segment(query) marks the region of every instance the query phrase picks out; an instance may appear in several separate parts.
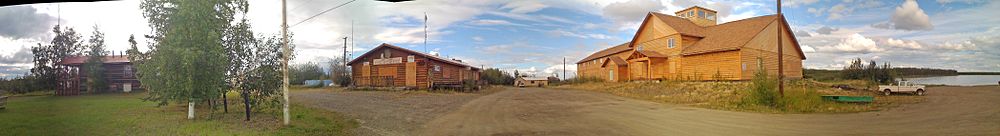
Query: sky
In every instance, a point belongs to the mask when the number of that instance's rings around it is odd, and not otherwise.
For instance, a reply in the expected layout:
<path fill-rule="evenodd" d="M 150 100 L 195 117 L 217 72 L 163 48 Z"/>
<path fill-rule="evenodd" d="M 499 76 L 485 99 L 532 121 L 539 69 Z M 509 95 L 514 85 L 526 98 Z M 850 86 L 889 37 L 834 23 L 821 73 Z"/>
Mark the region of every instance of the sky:
<path fill-rule="evenodd" d="M 395 3 L 365 0 L 287 0 L 289 30 L 294 34 L 297 56 L 291 63 L 327 63 L 329 58 L 341 56 L 345 37 L 351 37 L 347 43 L 354 46 L 347 49 L 355 57 L 382 43 L 386 43 L 461 60 L 475 66 L 513 70 L 537 76 L 562 75 L 564 57 L 568 76 L 573 78 L 576 68 L 573 63 L 596 51 L 630 41 L 647 12 L 671 13 L 693 6 L 701 6 L 718 11 L 722 23 L 758 16 L 776 14 L 776 3 L 772 0 L 551 0 L 526 1 L 490 0 L 422 0 Z M 1000 18 L 995 17 L 1000 11 L 1000 1 L 979 0 L 783 0 L 782 9 L 807 58 L 803 67 L 815 69 L 841 69 L 852 59 L 859 58 L 866 61 L 891 62 L 892 66 L 953 69 L 960 71 L 1000 71 Z M 127 37 L 134 34 L 142 48 L 149 40 L 140 36 L 151 32 L 137 0 L 115 1 L 75 3 L 48 3 L 0 7 L 0 52 L 0 77 L 14 77 L 28 72 L 32 65 L 30 47 L 48 43 L 53 36 L 52 27 L 57 24 L 73 28 L 86 39 L 96 27 L 105 33 L 109 51 L 123 51 L 128 48 Z M 281 2 L 276 0 L 250 0 L 250 9 L 246 16 L 251 22 L 256 33 L 273 35 L 280 34 Z M 342 7 L 320 13 L 345 3 Z"/>

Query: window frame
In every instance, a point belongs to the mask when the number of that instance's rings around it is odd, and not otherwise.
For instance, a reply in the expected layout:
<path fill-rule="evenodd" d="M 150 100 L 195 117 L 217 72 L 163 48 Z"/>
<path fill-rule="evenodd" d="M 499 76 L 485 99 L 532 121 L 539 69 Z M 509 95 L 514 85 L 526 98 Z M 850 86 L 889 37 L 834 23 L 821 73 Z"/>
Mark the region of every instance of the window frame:
<path fill-rule="evenodd" d="M 668 48 L 674 48 L 675 46 L 675 39 L 673 38 L 669 38 L 668 41 Z"/>

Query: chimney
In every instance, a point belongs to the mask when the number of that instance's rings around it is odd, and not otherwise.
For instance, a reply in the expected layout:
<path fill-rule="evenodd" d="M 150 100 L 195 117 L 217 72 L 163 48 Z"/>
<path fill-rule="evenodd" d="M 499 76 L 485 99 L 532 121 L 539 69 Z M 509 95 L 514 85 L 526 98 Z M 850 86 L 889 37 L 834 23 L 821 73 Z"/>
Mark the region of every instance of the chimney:
<path fill-rule="evenodd" d="M 698 6 L 692 6 L 692 7 L 682 10 L 675 12 L 675 15 L 678 17 L 685 18 L 697 25 L 704 27 L 716 25 L 718 19 L 717 12 L 713 10 Z"/>

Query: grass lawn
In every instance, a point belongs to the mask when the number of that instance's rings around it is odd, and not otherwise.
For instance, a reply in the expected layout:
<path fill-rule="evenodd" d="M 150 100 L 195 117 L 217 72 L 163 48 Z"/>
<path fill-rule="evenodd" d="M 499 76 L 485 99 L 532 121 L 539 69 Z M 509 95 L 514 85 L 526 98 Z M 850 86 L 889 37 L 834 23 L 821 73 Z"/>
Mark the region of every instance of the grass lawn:
<path fill-rule="evenodd" d="M 288 126 L 281 126 L 280 113 L 253 113 L 250 122 L 243 121 L 244 114 L 241 109 L 242 105 L 230 107 L 230 113 L 222 113 L 221 109 L 214 113 L 206 107 L 196 109 L 198 115 L 194 121 L 186 119 L 186 107 L 182 105 L 171 105 L 159 107 L 153 102 L 144 102 L 140 99 L 147 94 L 108 94 L 69 96 L 25 96 L 8 98 L 7 109 L 0 111 L 0 135 L 346 135 L 345 130 L 355 128 L 358 124 L 338 114 L 322 110 L 308 108 L 294 104 L 291 108 L 292 114 L 292 123 Z"/>

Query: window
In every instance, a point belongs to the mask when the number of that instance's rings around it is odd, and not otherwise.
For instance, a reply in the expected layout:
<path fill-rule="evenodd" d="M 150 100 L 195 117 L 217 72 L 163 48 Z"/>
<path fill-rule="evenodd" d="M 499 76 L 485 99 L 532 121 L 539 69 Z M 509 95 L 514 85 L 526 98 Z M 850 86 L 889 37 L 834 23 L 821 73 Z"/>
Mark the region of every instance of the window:
<path fill-rule="evenodd" d="M 716 19 L 715 14 L 710 13 L 707 15 L 707 19 L 709 20 L 713 20 L 714 21 Z"/>
<path fill-rule="evenodd" d="M 382 59 L 391 57 L 391 53 L 390 50 L 384 50 L 383 54 L 381 56 Z"/>
<path fill-rule="evenodd" d="M 671 37 L 668 41 L 668 48 L 674 48 L 675 46 L 675 40 L 672 38 Z"/>
<path fill-rule="evenodd" d="M 435 72 L 440 72 L 441 71 L 441 67 L 439 65 L 435 65 L 434 64 L 433 69 Z"/>
<path fill-rule="evenodd" d="M 408 62 L 415 62 L 415 56 L 411 55 L 408 55 L 407 58 Z"/>
<path fill-rule="evenodd" d="M 638 51 L 642 51 L 643 47 L 643 46 L 640 45 L 639 47 L 638 45 L 636 50 Z"/>
<path fill-rule="evenodd" d="M 742 63 L 742 70 L 745 71 L 747 70 L 747 66 L 746 63 Z"/>
<path fill-rule="evenodd" d="M 704 11 L 698 11 L 698 17 L 702 18 L 706 18 L 706 15 Z"/>
<path fill-rule="evenodd" d="M 134 68 L 131 66 L 125 66 L 123 72 L 124 70 L 124 76 L 122 77 L 132 77 L 133 75 L 134 74 L 132 69 Z"/>
<path fill-rule="evenodd" d="M 689 11 L 687 16 L 690 17 L 694 16 L 694 11 Z"/>

